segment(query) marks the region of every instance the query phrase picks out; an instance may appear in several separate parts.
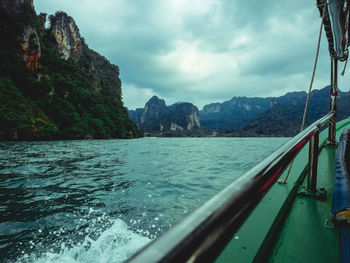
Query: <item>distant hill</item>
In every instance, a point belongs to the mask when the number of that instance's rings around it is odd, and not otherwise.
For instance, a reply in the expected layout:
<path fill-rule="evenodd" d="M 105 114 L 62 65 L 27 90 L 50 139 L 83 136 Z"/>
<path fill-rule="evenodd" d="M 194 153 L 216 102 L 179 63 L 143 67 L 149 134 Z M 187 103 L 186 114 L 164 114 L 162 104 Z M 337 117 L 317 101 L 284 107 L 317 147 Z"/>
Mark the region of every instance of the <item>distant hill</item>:
<path fill-rule="evenodd" d="M 232 131 L 243 136 L 293 136 L 300 132 L 303 114 L 306 100 L 306 96 L 302 98 L 294 103 L 280 103 L 275 105 L 262 114 L 256 116 L 240 129 L 233 129 Z M 311 94 L 307 115 L 305 127 L 306 127 L 329 112 L 329 96 L 330 88 L 328 87 L 321 90 L 314 90 Z M 348 117 L 350 113 L 349 93 L 343 92 L 339 92 L 338 99 L 338 121 Z"/>
<path fill-rule="evenodd" d="M 164 100 L 157 97 L 158 96 L 153 96 L 146 104 L 144 108 L 129 111 L 129 116 L 137 125 L 149 135 L 160 136 L 189 136 L 200 135 L 200 120 L 198 108 L 192 104 L 184 102 L 178 103 L 168 106 L 166 105 Z"/>
<path fill-rule="evenodd" d="M 200 113 L 202 128 L 211 131 L 217 131 L 221 133 L 231 134 L 233 136 L 292 136 L 298 133 L 300 130 L 304 108 L 307 96 L 307 92 L 292 92 L 280 97 L 256 98 L 234 97 L 229 101 L 222 103 L 217 103 L 206 105 Z M 310 124 L 327 113 L 329 109 L 329 97 L 330 87 L 325 87 L 324 89 L 312 91 L 309 106 L 306 125 Z M 350 104 L 348 102 L 350 98 L 348 92 L 339 92 L 338 99 L 339 110 L 338 117 L 339 120 L 348 117 L 350 112 Z"/>
<path fill-rule="evenodd" d="M 262 98 L 256 97 L 251 98 L 247 97 L 234 97 L 230 100 L 222 103 L 212 103 L 204 106 L 202 110 L 198 112 L 197 107 L 189 103 L 178 103 L 170 106 L 166 106 L 165 101 L 154 96 L 146 103 L 145 108 L 141 108 L 129 111 L 130 118 L 136 123 L 138 127 L 144 130 L 148 136 L 217 136 L 252 137 L 265 136 L 272 137 L 281 136 L 290 137 L 295 135 L 300 132 L 302 120 L 307 94 L 306 92 L 290 92 L 282 96 Z M 313 90 L 311 94 L 306 121 L 306 126 L 312 123 L 328 113 L 329 109 L 329 101 L 330 87 L 328 86 L 320 90 Z M 350 93 L 339 91 L 337 100 L 338 102 L 338 120 L 344 119 L 350 116 Z"/>
<path fill-rule="evenodd" d="M 203 110 L 200 111 L 201 123 L 203 129 L 212 130 L 210 131 L 226 132 L 234 128 L 242 127 L 243 126 L 256 116 L 265 112 L 276 105 L 283 104 L 294 104 L 306 97 L 306 92 L 290 92 L 283 96 L 279 97 L 271 97 L 263 98 L 255 97 L 251 98 L 247 97 L 234 97 L 230 100 L 222 103 L 215 103 L 209 104 L 203 107 Z"/>

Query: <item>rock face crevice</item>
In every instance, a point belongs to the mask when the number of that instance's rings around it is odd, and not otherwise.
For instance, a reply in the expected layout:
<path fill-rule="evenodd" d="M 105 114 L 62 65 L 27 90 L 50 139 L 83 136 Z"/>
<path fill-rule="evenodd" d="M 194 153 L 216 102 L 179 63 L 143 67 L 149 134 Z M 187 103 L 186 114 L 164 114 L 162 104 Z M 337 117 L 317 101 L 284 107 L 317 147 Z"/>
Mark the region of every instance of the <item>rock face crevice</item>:
<path fill-rule="evenodd" d="M 134 111 L 129 111 L 129 115 L 132 120 L 141 128 L 146 132 L 151 133 L 165 133 L 170 132 L 179 133 L 186 132 L 186 136 L 194 132 L 198 132 L 200 129 L 200 120 L 198 108 L 192 104 L 183 102 L 174 104 L 167 107 L 163 99 L 159 99 L 157 96 L 153 96 L 146 104 L 143 109 L 138 109 Z"/>
<path fill-rule="evenodd" d="M 32 70 L 36 69 L 40 66 L 39 61 L 41 54 L 40 40 L 37 32 L 32 26 L 28 25 L 27 25 L 24 30 L 23 36 L 22 39 L 22 48 L 24 52 L 24 56 L 23 58 L 28 68 Z"/>

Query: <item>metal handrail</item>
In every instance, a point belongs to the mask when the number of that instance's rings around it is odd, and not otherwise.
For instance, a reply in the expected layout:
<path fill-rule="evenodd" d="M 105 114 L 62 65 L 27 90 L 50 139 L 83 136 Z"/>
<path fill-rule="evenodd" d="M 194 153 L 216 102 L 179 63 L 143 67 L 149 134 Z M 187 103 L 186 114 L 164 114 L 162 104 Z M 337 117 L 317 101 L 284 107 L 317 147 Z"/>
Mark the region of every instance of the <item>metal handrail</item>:
<path fill-rule="evenodd" d="M 130 258 L 127 262 L 133 263 L 158 262 L 212 262 L 220 253 L 265 194 L 276 181 L 288 165 L 308 142 L 313 135 L 334 115 L 332 111 L 312 124 L 250 170 L 236 180 L 179 223 L 150 243 Z"/>

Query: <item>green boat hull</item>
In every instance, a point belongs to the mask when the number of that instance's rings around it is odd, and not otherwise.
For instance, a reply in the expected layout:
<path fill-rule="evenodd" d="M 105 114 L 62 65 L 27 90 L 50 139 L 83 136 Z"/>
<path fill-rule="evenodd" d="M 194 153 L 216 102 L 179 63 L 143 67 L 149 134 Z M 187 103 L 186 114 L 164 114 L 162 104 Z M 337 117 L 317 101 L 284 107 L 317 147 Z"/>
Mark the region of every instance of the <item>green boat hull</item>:
<path fill-rule="evenodd" d="M 327 192 L 326 198 L 322 200 L 318 198 L 302 195 L 306 186 L 306 182 L 309 148 L 305 147 L 296 157 L 289 177 L 286 184 L 275 184 L 245 222 L 217 259 L 216 262 L 299 262 L 339 262 L 339 238 L 338 230 L 332 226 L 330 219 L 332 205 L 334 174 L 334 160 L 337 148 L 335 145 L 327 145 L 328 128 L 320 133 L 320 147 L 317 178 L 317 186 L 320 192 Z M 343 129 L 350 126 L 350 118 L 337 123 L 337 141 Z M 282 177 L 286 175 L 287 170 Z"/>

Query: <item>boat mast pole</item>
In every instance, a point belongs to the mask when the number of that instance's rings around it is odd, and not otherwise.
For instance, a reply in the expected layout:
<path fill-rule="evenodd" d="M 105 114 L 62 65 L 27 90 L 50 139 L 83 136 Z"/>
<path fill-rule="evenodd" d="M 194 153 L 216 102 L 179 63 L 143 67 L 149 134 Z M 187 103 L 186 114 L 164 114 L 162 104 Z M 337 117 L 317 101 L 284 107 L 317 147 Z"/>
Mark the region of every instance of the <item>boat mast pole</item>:
<path fill-rule="evenodd" d="M 332 142 L 337 143 L 336 140 L 336 132 L 337 114 L 337 105 L 338 87 L 338 58 L 334 59 L 334 81 L 333 100 L 333 108 L 334 114 L 332 118 L 333 122 L 333 130 L 334 128 Z"/>
<path fill-rule="evenodd" d="M 337 142 L 336 141 L 336 131 L 337 111 L 337 106 L 338 86 L 337 73 L 338 59 L 336 58 L 331 58 L 331 78 L 330 99 L 330 111 L 334 112 L 334 113 L 333 117 L 329 120 L 329 133 L 328 140 L 329 144 L 333 144 L 334 146 Z"/>
<path fill-rule="evenodd" d="M 334 61 L 332 57 L 330 59 L 330 66 L 331 64 L 330 72 L 330 87 L 329 104 L 329 112 L 331 112 L 333 108 L 333 101 L 332 97 L 333 89 L 333 77 Z M 328 143 L 331 143 L 332 133 L 333 129 L 332 128 L 332 123 L 330 119 L 328 122 L 329 129 L 328 130 Z"/>

